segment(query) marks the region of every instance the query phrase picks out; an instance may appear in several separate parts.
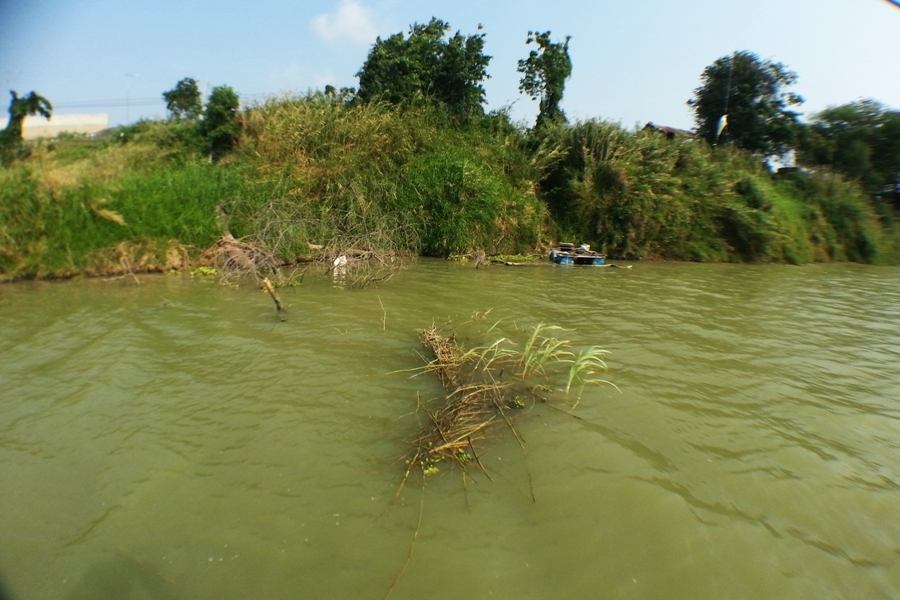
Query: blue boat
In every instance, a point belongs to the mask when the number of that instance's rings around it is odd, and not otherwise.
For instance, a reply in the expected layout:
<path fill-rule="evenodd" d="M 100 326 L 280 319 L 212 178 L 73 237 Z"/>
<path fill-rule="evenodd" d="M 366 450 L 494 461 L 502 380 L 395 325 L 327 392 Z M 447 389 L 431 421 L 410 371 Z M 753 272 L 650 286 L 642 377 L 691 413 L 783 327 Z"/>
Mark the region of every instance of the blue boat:
<path fill-rule="evenodd" d="M 559 246 L 550 249 L 549 258 L 554 264 L 571 265 L 604 266 L 606 261 L 606 256 L 591 250 L 587 244 L 582 244 L 577 247 L 571 243 L 560 243 Z"/>

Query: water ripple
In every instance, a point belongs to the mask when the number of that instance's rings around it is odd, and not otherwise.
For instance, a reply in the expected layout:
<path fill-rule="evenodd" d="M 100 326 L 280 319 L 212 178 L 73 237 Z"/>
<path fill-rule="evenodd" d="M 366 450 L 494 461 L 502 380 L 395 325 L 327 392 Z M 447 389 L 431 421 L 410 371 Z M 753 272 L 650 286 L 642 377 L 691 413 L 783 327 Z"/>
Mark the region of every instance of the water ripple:
<path fill-rule="evenodd" d="M 411 573 L 479 572 L 464 557 L 483 551 L 490 573 L 508 573 L 507 583 L 532 577 L 519 565 L 524 551 L 547 572 L 561 572 L 591 555 L 602 575 L 580 578 L 601 590 L 618 576 L 657 582 L 644 596 L 693 597 L 713 580 L 722 596 L 740 597 L 754 581 L 774 582 L 756 591 L 804 597 L 900 594 L 896 568 L 900 545 L 900 270 L 844 265 L 798 267 L 729 265 L 639 264 L 629 271 L 554 268 L 474 269 L 426 260 L 377 290 L 351 291 L 314 280 L 283 292 L 289 319 L 281 324 L 258 293 L 175 277 L 147 278 L 141 287 L 84 282 L 7 286 L 0 297 L 0 476 L 11 493 L 0 498 L 0 529 L 16 534 L 0 558 L 20 589 L 44 590 L 43 572 L 90 571 L 89 559 L 116 547 L 134 548 L 158 559 L 178 554 L 180 562 L 165 574 L 186 585 L 186 597 L 215 597 L 216 574 L 197 570 L 225 544 L 239 545 L 247 567 L 236 585 L 253 597 L 284 597 L 277 582 L 292 581 L 300 565 L 340 588 L 342 573 L 327 571 L 327 562 L 366 560 L 376 574 L 396 572 L 390 557 L 407 553 L 410 525 L 372 527 L 396 490 L 406 446 L 415 433 L 415 403 L 441 394 L 437 382 L 396 372 L 421 365 L 415 329 L 450 320 L 465 343 L 490 342 L 483 330 L 501 320 L 492 335 L 516 337 L 538 322 L 560 324 L 577 347 L 597 344 L 612 351 L 609 377 L 623 392 L 589 387 L 573 418 L 538 405 L 521 415 L 527 450 L 500 436 L 482 457 L 497 477 L 469 482 L 462 493 L 454 476 L 429 481 L 429 512 Z M 396 510 L 415 524 L 417 500 L 400 498 Z M 372 592 L 362 574 L 360 587 L 333 593 L 352 598 Z M 304 551 L 283 559 L 272 548 Z M 39 557 L 30 551 L 36 540 L 48 550 Z M 558 596 L 582 597 L 562 584 Z M 66 596 L 60 587 L 34 596 Z"/>

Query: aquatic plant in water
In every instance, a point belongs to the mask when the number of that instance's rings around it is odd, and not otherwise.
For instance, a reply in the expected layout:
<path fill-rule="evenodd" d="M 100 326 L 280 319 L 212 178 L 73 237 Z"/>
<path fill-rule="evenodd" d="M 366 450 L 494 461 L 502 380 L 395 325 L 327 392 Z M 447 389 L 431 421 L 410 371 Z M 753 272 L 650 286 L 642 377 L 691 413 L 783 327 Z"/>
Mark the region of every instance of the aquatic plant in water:
<path fill-rule="evenodd" d="M 575 352 L 571 341 L 555 336 L 563 328 L 542 323 L 535 326 L 525 342 L 520 345 L 504 336 L 487 345 L 464 349 L 453 332 L 445 335 L 434 326 L 418 332 L 421 342 L 435 357 L 424 366 L 413 370 L 419 373 L 432 373 L 440 379 L 446 393 L 438 407 L 429 407 L 420 403 L 417 411 L 427 417 L 417 434 L 406 461 L 405 481 L 416 468 L 426 476 L 438 473 L 442 462 L 453 463 L 465 467 L 474 462 L 487 474 L 477 452 L 477 445 L 496 424 L 505 423 L 522 446 L 525 442 L 513 424 L 514 412 L 540 400 L 546 400 L 557 388 L 564 395 L 574 394 L 573 409 L 577 406 L 585 386 L 591 384 L 605 384 L 617 389 L 613 383 L 599 376 L 608 369 L 605 359 L 609 352 L 595 345 Z"/>

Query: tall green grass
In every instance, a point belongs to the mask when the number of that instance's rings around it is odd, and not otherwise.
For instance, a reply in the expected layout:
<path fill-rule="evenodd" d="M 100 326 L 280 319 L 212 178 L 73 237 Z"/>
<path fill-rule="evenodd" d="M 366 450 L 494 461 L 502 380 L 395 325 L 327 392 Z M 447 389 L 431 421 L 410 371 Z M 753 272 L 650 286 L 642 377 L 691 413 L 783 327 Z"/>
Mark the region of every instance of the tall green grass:
<path fill-rule="evenodd" d="M 406 250 L 439 256 L 479 249 L 495 252 L 516 252 L 537 244 L 545 208 L 530 192 L 530 181 L 511 174 L 527 172 L 531 165 L 524 146 L 508 143 L 508 137 L 518 135 L 500 115 L 462 127 L 440 109 L 424 106 L 399 108 L 378 103 L 351 107 L 321 96 L 268 102 L 247 113 L 239 160 L 252 169 L 248 176 L 260 186 L 271 191 L 263 205 L 254 200 L 240 201 L 232 208 L 245 229 L 284 256 L 301 250 L 310 243 L 327 243 L 329 238 L 344 237 L 366 246 L 371 242 L 388 249 Z"/>
<path fill-rule="evenodd" d="M 610 255 L 628 258 L 654 257 L 699 260 L 803 263 L 818 260 L 878 261 L 889 238 L 879 223 L 869 200 L 857 185 L 831 173 L 798 174 L 790 178 L 773 177 L 755 157 L 730 147 L 712 148 L 697 139 L 669 139 L 650 131 L 628 132 L 615 123 L 590 121 L 546 131 L 539 145 L 556 151 L 540 182 L 541 196 L 546 199 L 559 227 L 557 235 L 589 241 Z"/>
<path fill-rule="evenodd" d="M 101 252 L 122 242 L 139 243 L 155 250 L 162 265 L 168 244 L 172 241 L 201 250 L 211 244 L 221 232 L 216 217 L 216 206 L 231 201 L 242 185 L 240 178 L 232 171 L 197 163 L 128 173 L 112 181 L 99 182 L 87 178 L 74 185 L 57 188 L 44 181 L 40 170 L 26 163 L 0 173 L 0 273 L 5 278 L 66 276 L 84 271 L 102 270 L 105 258 Z"/>

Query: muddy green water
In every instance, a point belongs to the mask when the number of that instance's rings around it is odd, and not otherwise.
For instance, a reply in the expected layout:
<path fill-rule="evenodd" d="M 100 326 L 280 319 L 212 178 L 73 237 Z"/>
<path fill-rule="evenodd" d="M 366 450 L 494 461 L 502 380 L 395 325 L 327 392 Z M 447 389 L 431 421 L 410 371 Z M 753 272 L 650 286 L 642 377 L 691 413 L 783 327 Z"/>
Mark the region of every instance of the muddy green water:
<path fill-rule="evenodd" d="M 397 579 L 392 598 L 900 598 L 900 269 L 853 266 L 762 266 L 639 264 L 630 272 L 552 267 L 474 269 L 438 262 L 420 262 L 377 289 L 347 290 L 315 277 L 282 292 L 290 317 L 279 323 L 268 298 L 251 288 L 229 289 L 181 275 L 146 277 L 140 287 L 127 280 L 0 285 L 0 573 L 10 599 L 162 598 L 207 599 L 383 598 Z M 540 404 L 519 413 L 516 422 L 527 444 L 524 451 L 504 428 L 481 452 L 492 479 L 476 474 L 466 489 L 452 468 L 409 487 L 391 504 L 403 471 L 402 457 L 416 428 L 415 403 L 439 395 L 437 382 L 390 372 L 421 365 L 415 329 L 452 319 L 464 341 L 488 341 L 479 331 L 503 318 L 494 335 L 522 336 L 515 330 L 540 321 L 566 326 L 576 345 L 599 344 L 612 351 L 609 378 L 621 387 L 586 390 L 574 419 Z"/>

